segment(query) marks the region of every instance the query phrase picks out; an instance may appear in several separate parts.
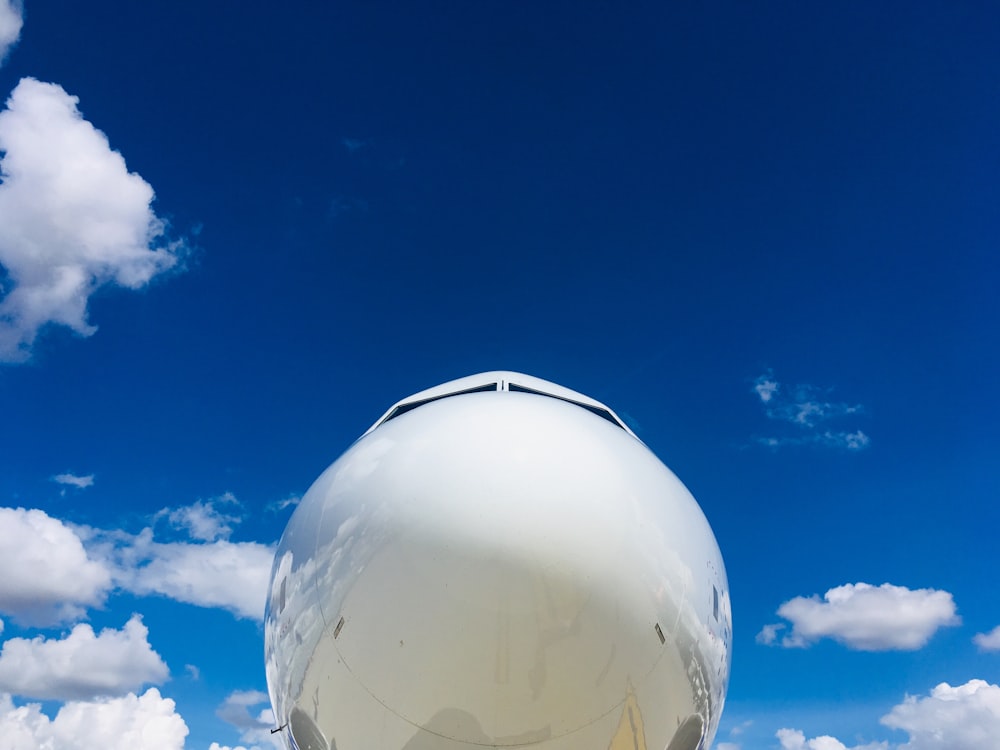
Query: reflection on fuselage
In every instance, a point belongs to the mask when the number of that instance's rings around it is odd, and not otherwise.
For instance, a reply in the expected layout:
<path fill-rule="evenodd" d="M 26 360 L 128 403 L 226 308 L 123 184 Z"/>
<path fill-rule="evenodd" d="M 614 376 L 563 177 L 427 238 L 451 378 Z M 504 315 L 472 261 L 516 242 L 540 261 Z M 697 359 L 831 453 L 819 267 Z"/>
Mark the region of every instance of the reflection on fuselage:
<path fill-rule="evenodd" d="M 277 552 L 266 621 L 267 676 L 273 705 L 287 743 L 302 750 L 469 750 L 486 747 L 529 747 L 545 750 L 643 748 L 691 750 L 708 745 L 716 730 L 728 680 L 731 632 L 728 589 L 719 549 L 700 509 L 685 488 L 626 427 L 570 402 L 561 388 L 554 399 L 538 393 L 557 386 L 510 373 L 490 373 L 498 388 L 429 401 L 371 429 L 315 482 L 291 520 Z M 525 383 L 536 393 L 503 390 L 509 381 Z M 480 382 L 465 378 L 452 389 L 458 392 Z"/>

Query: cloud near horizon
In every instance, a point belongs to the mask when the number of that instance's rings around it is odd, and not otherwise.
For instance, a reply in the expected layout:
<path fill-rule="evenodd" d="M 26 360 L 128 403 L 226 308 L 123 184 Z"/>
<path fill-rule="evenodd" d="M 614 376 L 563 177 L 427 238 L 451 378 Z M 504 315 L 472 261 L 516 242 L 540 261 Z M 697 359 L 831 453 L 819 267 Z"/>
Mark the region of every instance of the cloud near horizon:
<path fill-rule="evenodd" d="M 203 543 L 154 541 L 151 527 L 136 535 L 70 525 L 38 509 L 0 508 L 0 612 L 28 626 L 54 626 L 87 617 L 88 609 L 101 606 L 113 591 L 162 596 L 199 606 L 225 609 L 240 617 L 262 620 L 266 587 L 274 549 L 258 543 L 233 543 L 223 539 Z M 50 747 L 62 750 L 184 750 L 188 728 L 172 700 L 163 697 L 155 686 L 139 694 L 142 686 L 161 684 L 169 678 L 168 666 L 148 641 L 149 631 L 136 613 L 120 629 L 108 628 L 96 633 L 90 624 L 78 623 L 61 636 L 9 637 L 0 648 L 0 732 L 5 750 L 25 750 Z M 274 724 L 266 694 L 248 691 L 232 694 L 219 715 L 241 730 L 241 741 L 266 748 L 278 747 L 269 732 Z M 62 702 L 53 718 L 37 703 L 15 704 L 13 698 Z M 179 508 L 180 526 L 190 531 L 190 513 Z M 264 703 L 255 717 L 247 709 Z M 210 518 L 207 527 L 197 529 L 218 528 Z"/>
<path fill-rule="evenodd" d="M 962 685 L 954 686 L 944 682 L 933 688 L 927 696 L 907 696 L 879 720 L 887 728 L 907 732 L 908 742 L 897 744 L 883 741 L 849 747 L 839 740 L 829 735 L 807 739 L 801 730 L 782 728 L 775 734 L 783 750 L 981 750 L 995 746 L 996 738 L 1000 736 L 1000 686 L 978 679 L 973 679 Z"/>
<path fill-rule="evenodd" d="M 0 694 L 0 736 L 4 739 L 3 750 L 38 750 L 43 747 L 65 750 L 184 750 L 184 742 L 189 730 L 183 718 L 177 713 L 175 701 L 162 697 L 157 688 L 149 688 L 141 695 L 130 693 L 122 697 L 89 701 L 74 701 L 62 705 L 53 720 L 43 713 L 41 705 L 34 703 L 16 706 L 8 695 Z"/>
<path fill-rule="evenodd" d="M 65 326 L 82 336 L 90 336 L 98 329 L 88 321 L 88 301 L 100 287 L 142 288 L 156 276 L 176 267 L 186 248 L 185 242 L 166 239 L 166 223 L 152 211 L 153 188 L 137 174 L 129 171 L 121 154 L 111 149 L 107 137 L 82 116 L 77 106 L 79 100 L 57 85 L 24 77 L 13 90 L 0 117 L 0 346 L 0 362 L 21 362 L 30 358 L 32 346 L 43 328 L 52 324 Z"/>
<path fill-rule="evenodd" d="M 791 630 L 779 642 L 784 648 L 804 648 L 824 638 L 829 638 L 851 649 L 865 651 L 915 650 L 924 646 L 939 628 L 961 624 L 953 598 L 949 592 L 932 589 L 911 589 L 886 583 L 876 586 L 865 583 L 844 585 L 828 590 L 821 599 L 817 596 L 793 598 L 780 606 L 776 613 L 791 623 Z M 787 626 L 783 623 L 764 625 L 757 637 L 757 642 L 772 646 L 777 641 L 778 633 Z"/>

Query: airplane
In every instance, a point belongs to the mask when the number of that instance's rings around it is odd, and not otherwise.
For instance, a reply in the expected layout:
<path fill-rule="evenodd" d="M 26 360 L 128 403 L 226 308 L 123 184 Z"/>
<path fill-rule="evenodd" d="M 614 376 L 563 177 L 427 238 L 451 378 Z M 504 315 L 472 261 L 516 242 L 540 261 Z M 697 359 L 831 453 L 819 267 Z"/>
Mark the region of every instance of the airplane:
<path fill-rule="evenodd" d="M 572 390 L 522 373 L 495 371 L 461 378 L 399 400 L 313 483 L 294 512 L 276 550 L 265 614 L 265 672 L 278 732 L 288 750 L 626 750 L 705 750 L 715 737 L 729 682 L 732 631 L 729 588 L 720 550 L 704 514 L 688 490 L 609 407 Z"/>

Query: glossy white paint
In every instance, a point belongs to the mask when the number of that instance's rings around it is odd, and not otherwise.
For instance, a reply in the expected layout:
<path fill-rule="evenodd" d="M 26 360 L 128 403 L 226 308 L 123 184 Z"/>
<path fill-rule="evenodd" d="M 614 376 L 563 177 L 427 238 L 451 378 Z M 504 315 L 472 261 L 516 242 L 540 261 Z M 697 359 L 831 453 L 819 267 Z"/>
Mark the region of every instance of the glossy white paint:
<path fill-rule="evenodd" d="M 399 402 L 318 478 L 294 514 L 277 549 L 265 625 L 266 670 L 272 703 L 288 747 L 303 750 L 459 750 L 528 746 L 542 750 L 694 749 L 708 747 L 717 727 L 729 676 L 731 625 L 728 585 L 719 549 L 703 513 L 681 482 L 602 404 L 567 389 L 516 373 L 496 372 L 453 381 Z"/>

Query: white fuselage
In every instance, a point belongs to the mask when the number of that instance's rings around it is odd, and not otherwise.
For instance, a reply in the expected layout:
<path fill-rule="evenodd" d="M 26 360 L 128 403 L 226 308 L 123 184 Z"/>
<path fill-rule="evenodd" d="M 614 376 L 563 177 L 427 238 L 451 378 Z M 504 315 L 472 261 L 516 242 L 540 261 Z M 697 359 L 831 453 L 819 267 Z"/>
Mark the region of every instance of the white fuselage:
<path fill-rule="evenodd" d="M 484 747 L 530 747 L 534 750 L 694 750 L 708 746 L 717 728 L 729 677 L 731 626 L 728 585 L 719 549 L 702 511 L 681 482 L 605 406 L 548 382 L 513 373 L 487 373 L 440 386 L 400 402 L 320 476 L 293 514 L 276 553 L 265 625 L 267 679 L 275 714 L 289 748 L 304 750 L 480 750 Z"/>

